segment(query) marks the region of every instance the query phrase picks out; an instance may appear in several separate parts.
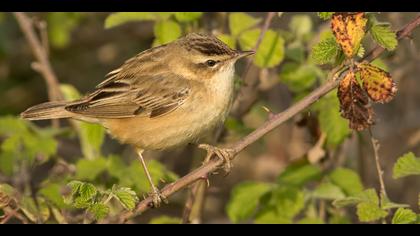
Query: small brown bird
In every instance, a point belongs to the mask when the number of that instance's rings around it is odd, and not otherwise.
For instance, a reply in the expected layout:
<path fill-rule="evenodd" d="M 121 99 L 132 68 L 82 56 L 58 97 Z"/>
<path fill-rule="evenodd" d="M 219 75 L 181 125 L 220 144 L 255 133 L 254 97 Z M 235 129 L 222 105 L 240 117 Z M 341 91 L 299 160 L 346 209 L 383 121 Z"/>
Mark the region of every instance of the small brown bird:
<path fill-rule="evenodd" d="M 108 73 L 105 80 L 97 86 L 95 90 L 81 99 L 74 101 L 47 102 L 31 107 L 21 114 L 22 118 L 30 120 L 69 118 L 102 124 L 111 135 L 123 143 L 131 144 L 135 147 L 151 186 L 154 206 L 158 207 L 164 198 L 153 184 L 142 155 L 143 150 L 162 150 L 197 141 L 198 139 L 224 121 L 228 114 L 232 102 L 234 85 L 234 64 L 240 58 L 255 53 L 251 51 L 241 52 L 230 48 L 214 36 L 192 33 L 173 42 L 146 50 L 128 60 L 119 68 Z M 228 170 L 230 166 L 229 149 L 221 149 L 202 143 L 199 147 L 207 150 L 208 156 L 214 153 L 225 161 Z"/>

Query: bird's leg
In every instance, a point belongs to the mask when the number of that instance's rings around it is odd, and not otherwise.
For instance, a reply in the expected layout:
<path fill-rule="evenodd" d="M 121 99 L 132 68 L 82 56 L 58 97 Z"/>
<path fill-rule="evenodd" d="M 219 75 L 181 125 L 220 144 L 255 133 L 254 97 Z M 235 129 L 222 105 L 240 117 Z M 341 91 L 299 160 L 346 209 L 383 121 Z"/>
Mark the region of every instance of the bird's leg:
<path fill-rule="evenodd" d="M 232 166 L 231 159 L 234 156 L 235 152 L 233 149 L 225 148 L 220 148 L 206 144 L 200 144 L 198 147 L 207 151 L 207 155 L 204 161 L 204 163 L 208 162 L 213 155 L 215 155 L 222 160 L 223 160 L 223 168 L 227 175 L 231 170 Z"/>
<path fill-rule="evenodd" d="M 156 188 L 152 180 L 152 179 L 142 155 L 143 151 L 144 150 L 138 149 L 137 150 L 138 157 L 141 163 L 147 177 L 152 190 L 152 191 L 150 194 L 152 198 L 153 206 L 155 208 L 159 207 L 162 201 L 166 203 L 167 203 L 167 201 L 166 197 L 162 195 L 158 189 L 159 188 Z"/>

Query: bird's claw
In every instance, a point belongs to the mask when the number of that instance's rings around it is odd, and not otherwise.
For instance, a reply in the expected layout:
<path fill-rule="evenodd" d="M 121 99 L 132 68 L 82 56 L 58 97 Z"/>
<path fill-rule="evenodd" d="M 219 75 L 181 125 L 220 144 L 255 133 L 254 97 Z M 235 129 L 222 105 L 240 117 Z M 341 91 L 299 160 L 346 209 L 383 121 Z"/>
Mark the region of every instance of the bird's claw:
<path fill-rule="evenodd" d="M 156 188 L 153 188 L 152 193 L 151 191 L 150 195 L 152 198 L 152 203 L 151 207 L 154 208 L 159 208 L 162 202 L 166 204 L 168 203 L 168 201 L 166 197 Z"/>
<path fill-rule="evenodd" d="M 233 165 L 232 164 L 231 159 L 234 155 L 235 151 L 233 149 L 225 148 L 220 148 L 206 144 L 200 144 L 198 147 L 207 151 L 207 155 L 205 160 L 204 163 L 209 161 L 213 154 L 223 161 L 223 168 L 226 174 L 229 174 Z"/>

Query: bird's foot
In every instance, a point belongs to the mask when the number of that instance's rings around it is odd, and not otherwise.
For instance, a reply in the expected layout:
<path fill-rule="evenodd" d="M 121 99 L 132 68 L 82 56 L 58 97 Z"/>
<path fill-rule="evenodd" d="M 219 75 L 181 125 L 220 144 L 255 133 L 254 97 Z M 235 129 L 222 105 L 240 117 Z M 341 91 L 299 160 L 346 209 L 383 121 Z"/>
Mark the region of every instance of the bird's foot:
<path fill-rule="evenodd" d="M 198 147 L 207 151 L 207 155 L 205 159 L 204 163 L 209 161 L 213 154 L 223 161 L 223 168 L 227 175 L 228 174 L 229 174 L 233 165 L 232 164 L 231 159 L 234 155 L 235 154 L 235 150 L 227 148 L 220 148 L 206 144 L 200 144 Z"/>
<path fill-rule="evenodd" d="M 151 206 L 152 208 L 156 208 L 160 207 L 160 206 L 162 202 L 166 204 L 168 204 L 168 200 L 167 199 L 157 188 L 153 186 L 152 188 L 152 192 L 148 195 L 152 197 L 152 201 Z"/>

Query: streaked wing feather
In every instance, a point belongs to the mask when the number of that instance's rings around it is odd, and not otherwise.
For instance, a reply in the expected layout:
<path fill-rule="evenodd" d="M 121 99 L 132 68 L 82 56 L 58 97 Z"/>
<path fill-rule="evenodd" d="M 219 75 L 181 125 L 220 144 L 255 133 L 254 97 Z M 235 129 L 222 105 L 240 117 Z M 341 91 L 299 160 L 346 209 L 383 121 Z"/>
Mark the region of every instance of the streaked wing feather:
<path fill-rule="evenodd" d="M 158 75 L 146 75 L 136 77 L 131 74 L 128 79 L 126 76 L 127 74 L 120 71 L 108 79 L 107 83 L 102 83 L 95 92 L 92 93 L 85 98 L 66 107 L 67 110 L 81 115 L 98 118 L 127 118 L 137 116 L 148 116 L 152 118 L 166 114 L 174 110 L 184 103 L 190 93 L 190 86 L 189 81 L 180 76 L 170 73 L 166 73 Z"/>

